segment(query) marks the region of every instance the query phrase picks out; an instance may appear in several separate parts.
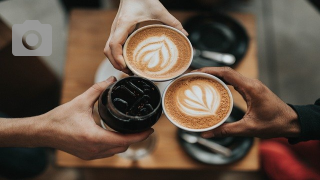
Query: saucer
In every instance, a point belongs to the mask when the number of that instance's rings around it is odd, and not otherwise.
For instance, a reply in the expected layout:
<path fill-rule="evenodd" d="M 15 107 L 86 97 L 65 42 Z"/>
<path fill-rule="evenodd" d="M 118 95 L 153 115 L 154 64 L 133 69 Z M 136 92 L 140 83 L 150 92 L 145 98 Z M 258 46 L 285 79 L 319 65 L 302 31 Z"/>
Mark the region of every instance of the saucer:
<path fill-rule="evenodd" d="M 234 19 L 226 15 L 219 13 L 210 13 L 210 15 L 202 15 L 193 17 L 189 19 L 184 23 L 184 27 L 189 34 L 188 37 L 194 48 L 201 50 L 204 50 L 216 52 L 226 53 L 234 55 L 236 60 L 234 64 L 229 66 L 235 66 L 243 58 L 247 51 L 249 43 L 249 38 L 245 30 L 241 24 Z M 218 67 L 227 65 L 221 63 L 206 59 L 206 58 L 195 56 L 192 62 L 191 66 L 194 68 L 198 68 L 214 66 Z"/>
<path fill-rule="evenodd" d="M 184 133 L 190 133 L 179 128 L 178 133 L 178 139 L 180 144 L 189 156 L 198 161 L 206 164 L 217 165 L 223 165 L 232 163 L 237 161 L 244 157 L 248 152 L 251 148 L 253 143 L 254 138 L 250 137 L 236 137 L 214 138 L 209 138 L 208 140 L 212 141 L 229 148 L 232 152 L 231 157 L 226 157 L 220 154 L 215 153 L 211 151 L 207 148 L 197 143 L 192 144 L 187 142 L 180 137 Z M 230 116 L 226 122 L 234 122 L 240 120 L 244 116 L 244 112 L 238 108 L 239 107 L 234 106 Z M 199 137 L 201 133 L 191 133 Z"/>
<path fill-rule="evenodd" d="M 107 57 L 99 66 L 96 72 L 95 77 L 95 83 L 103 81 L 107 79 L 108 77 L 113 76 L 117 78 L 117 80 L 119 80 L 123 78 L 128 77 L 128 75 L 119 70 L 115 69 L 109 61 Z M 167 81 L 165 82 L 154 82 L 157 86 L 162 94 L 167 85 L 172 81 Z"/>

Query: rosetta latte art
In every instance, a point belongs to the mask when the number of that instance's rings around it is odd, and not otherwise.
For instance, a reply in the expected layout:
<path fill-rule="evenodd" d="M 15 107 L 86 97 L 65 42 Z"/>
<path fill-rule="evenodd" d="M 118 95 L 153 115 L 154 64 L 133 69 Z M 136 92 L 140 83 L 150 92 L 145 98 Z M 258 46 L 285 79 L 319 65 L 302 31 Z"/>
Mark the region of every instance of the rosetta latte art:
<path fill-rule="evenodd" d="M 218 109 L 220 101 L 220 97 L 219 93 L 215 90 L 216 89 L 208 84 L 197 84 L 195 85 L 191 85 L 186 89 L 181 89 L 178 93 L 177 100 L 177 104 L 179 108 L 182 112 L 191 116 L 211 115 L 215 115 L 217 109 Z"/>
<path fill-rule="evenodd" d="M 139 44 L 135 49 L 133 55 L 134 60 L 139 66 L 143 67 L 143 71 L 160 74 L 164 74 L 168 71 L 176 64 L 178 56 L 178 49 L 174 43 L 167 36 L 163 35 L 159 37 L 150 37 L 140 43 Z"/>

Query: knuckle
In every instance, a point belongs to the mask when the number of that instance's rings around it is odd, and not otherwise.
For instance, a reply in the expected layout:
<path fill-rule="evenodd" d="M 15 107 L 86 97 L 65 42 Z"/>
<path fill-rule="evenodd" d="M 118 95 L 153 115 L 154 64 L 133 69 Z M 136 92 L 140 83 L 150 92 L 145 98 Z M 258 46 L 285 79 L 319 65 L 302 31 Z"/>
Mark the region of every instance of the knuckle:
<path fill-rule="evenodd" d="M 95 83 L 92 87 L 93 89 L 99 92 L 103 91 L 104 89 L 104 87 L 103 89 L 99 83 Z"/>
<path fill-rule="evenodd" d="M 109 46 L 111 50 L 116 47 L 117 43 L 112 40 L 111 41 L 109 44 Z"/>
<path fill-rule="evenodd" d="M 222 137 L 228 136 L 229 132 L 228 129 L 224 128 L 222 130 L 221 128 L 220 135 Z"/>
<path fill-rule="evenodd" d="M 210 75 L 210 71 L 211 67 L 202 67 L 204 68 L 200 68 L 198 71 L 205 73 L 209 73 Z"/>
<path fill-rule="evenodd" d="M 122 141 L 118 142 L 119 147 L 120 146 L 125 146 L 123 147 L 129 146 L 129 143 L 126 141 Z"/>
<path fill-rule="evenodd" d="M 203 72 L 207 72 L 209 68 L 210 67 L 202 67 L 204 68 L 200 68 L 199 71 Z"/>
<path fill-rule="evenodd" d="M 107 47 L 105 47 L 103 51 L 106 57 L 107 56 L 108 58 L 109 52 L 109 48 Z"/>
<path fill-rule="evenodd" d="M 235 70 L 231 69 L 233 68 L 228 67 L 222 67 L 222 71 L 227 73 Z"/>
<path fill-rule="evenodd" d="M 248 87 L 247 86 L 249 92 L 254 93 L 264 93 L 266 89 L 264 85 L 263 86 L 262 82 L 256 79 L 252 79 L 249 84 Z"/>
<path fill-rule="evenodd" d="M 172 25 L 176 27 L 181 26 L 183 25 L 179 22 L 181 21 L 178 21 L 178 20 L 174 18 L 172 24 Z"/>

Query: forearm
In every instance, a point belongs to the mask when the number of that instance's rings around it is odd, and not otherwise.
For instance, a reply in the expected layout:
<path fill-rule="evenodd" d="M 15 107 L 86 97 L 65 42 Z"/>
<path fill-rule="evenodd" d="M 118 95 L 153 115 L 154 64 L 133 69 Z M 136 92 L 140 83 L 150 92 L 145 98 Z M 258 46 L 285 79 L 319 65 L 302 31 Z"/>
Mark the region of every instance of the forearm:
<path fill-rule="evenodd" d="M 0 118 L 0 147 L 37 147 L 44 146 L 42 138 L 42 133 L 43 135 L 44 128 L 43 124 L 44 124 L 45 117 L 46 116 L 43 115 L 39 116 L 24 118 L 11 118 L 13 119 L 5 118 Z"/>

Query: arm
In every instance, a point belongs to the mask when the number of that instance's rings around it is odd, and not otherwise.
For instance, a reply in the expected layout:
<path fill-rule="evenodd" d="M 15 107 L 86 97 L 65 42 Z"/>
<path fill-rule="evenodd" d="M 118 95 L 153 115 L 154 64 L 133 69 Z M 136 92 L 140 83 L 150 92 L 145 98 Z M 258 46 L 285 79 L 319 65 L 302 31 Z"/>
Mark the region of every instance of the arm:
<path fill-rule="evenodd" d="M 149 20 L 156 20 L 173 27 L 181 31 L 186 35 L 189 35 L 183 28 L 180 22 L 168 12 L 159 0 L 121 0 L 117 14 L 112 25 L 110 34 L 104 50 L 105 55 L 107 56 L 113 66 L 117 69 L 127 73 L 131 72 L 127 68 L 123 58 L 122 51 L 122 47 L 126 40 L 129 34 L 132 33 L 138 23 Z"/>
<path fill-rule="evenodd" d="M 236 122 L 230 123 L 226 123 L 211 131 L 205 132 L 201 135 L 204 137 L 209 137 L 216 136 L 214 137 L 229 136 L 253 136 L 263 138 L 286 137 L 297 137 L 301 136 L 301 132 L 297 114 L 290 106 L 285 103 L 269 89 L 259 81 L 255 79 L 246 78 L 239 73 L 229 68 L 210 67 L 201 69 L 199 71 L 214 75 L 218 77 L 228 84 L 233 86 L 243 97 L 247 104 L 247 111 L 242 119 Z"/>
<path fill-rule="evenodd" d="M 0 147 L 34 147 L 43 146 L 40 141 L 40 137 L 39 134 L 41 134 L 41 130 L 43 125 L 44 116 L 40 116 L 24 118 L 16 118 L 14 119 L 0 118 Z"/>
<path fill-rule="evenodd" d="M 85 92 L 69 102 L 60 106 L 45 114 L 39 116 L 26 118 L 14 119 L 0 119 L 0 147 L 50 147 L 62 150 L 86 160 L 109 157 L 115 154 L 123 152 L 127 149 L 130 144 L 142 141 L 148 137 L 153 131 L 152 129 L 141 133 L 133 134 L 122 134 L 105 130 L 95 123 L 92 115 L 93 107 L 99 96 L 107 87 L 116 80 L 112 77 L 107 80 L 94 85 Z"/>

